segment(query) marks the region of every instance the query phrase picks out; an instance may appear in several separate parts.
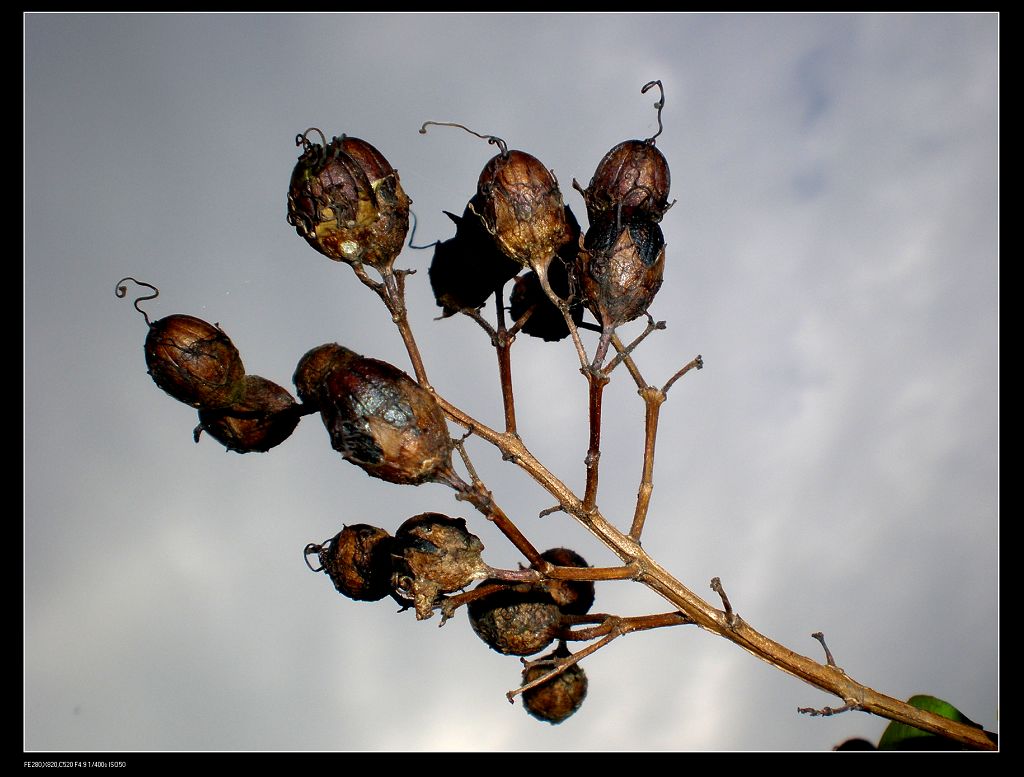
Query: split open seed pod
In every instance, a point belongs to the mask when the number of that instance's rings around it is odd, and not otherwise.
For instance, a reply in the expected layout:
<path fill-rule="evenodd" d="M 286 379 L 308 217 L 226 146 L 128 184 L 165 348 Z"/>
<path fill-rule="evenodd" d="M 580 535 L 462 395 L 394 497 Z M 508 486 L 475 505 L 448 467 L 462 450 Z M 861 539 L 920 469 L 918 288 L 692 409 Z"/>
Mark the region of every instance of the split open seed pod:
<path fill-rule="evenodd" d="M 296 140 L 304 149 L 293 170 L 288 195 L 288 221 L 311 246 L 332 260 L 354 264 L 368 264 L 379 269 L 391 266 L 403 247 L 409 224 L 409 208 L 411 201 L 402 189 L 398 174 L 376 148 L 362 139 L 347 137 L 333 138 L 329 145 L 320 130 L 308 130 Z M 320 134 L 323 144 L 317 144 L 307 137 L 313 131 Z"/>
<path fill-rule="evenodd" d="M 402 603 L 411 603 L 415 608 L 418 620 L 426 619 L 432 616 L 435 603 L 441 594 L 457 591 L 486 576 L 489 568 L 483 561 L 481 556 L 484 546 L 478 537 L 468 531 L 465 520 L 436 513 L 423 513 L 404 522 L 396 532 L 393 555 L 393 573 L 392 582 L 395 598 Z"/>
<path fill-rule="evenodd" d="M 615 211 L 607 211 L 587 232 L 579 255 L 577 276 L 579 280 L 584 303 L 598 319 L 606 332 L 645 314 L 662 284 L 665 261 L 665 242 L 659 224 L 648 220 L 633 220 L 620 222 Z"/>

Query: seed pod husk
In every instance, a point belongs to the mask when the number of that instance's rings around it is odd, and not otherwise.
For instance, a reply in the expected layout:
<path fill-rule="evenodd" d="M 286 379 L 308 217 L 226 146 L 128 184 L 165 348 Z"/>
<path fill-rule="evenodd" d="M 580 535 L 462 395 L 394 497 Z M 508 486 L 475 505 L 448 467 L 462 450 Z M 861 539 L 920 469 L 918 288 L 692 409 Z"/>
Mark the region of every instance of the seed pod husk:
<path fill-rule="evenodd" d="M 321 567 L 330 577 L 336 589 L 349 598 L 359 601 L 377 601 L 390 594 L 391 576 L 391 556 L 394 540 L 386 530 L 366 524 L 354 524 L 343 528 L 333 539 L 320 548 L 319 557 Z"/>
<path fill-rule="evenodd" d="M 244 390 L 245 370 L 238 351 L 227 335 L 218 327 L 198 318 L 183 314 L 174 314 L 151 324 L 145 343 L 145 356 L 150 375 L 159 387 L 176 399 L 197 408 L 212 409 L 228 407 L 239 399 Z"/>
<path fill-rule="evenodd" d="M 659 221 L 669 206 L 670 172 L 666 158 L 650 140 L 629 140 L 616 145 L 601 160 L 584 195 L 589 218 L 592 224 L 608 212 L 614 210 L 622 220 L 638 218 Z"/>
<path fill-rule="evenodd" d="M 560 633 L 564 615 L 549 594 L 540 586 L 505 585 L 499 590 L 470 602 L 467 607 L 472 628 L 479 637 L 493 649 L 503 654 L 526 656 L 539 652 L 549 645 Z M 481 586 L 498 583 L 494 580 L 485 580 Z"/>
<path fill-rule="evenodd" d="M 479 214 L 485 227 L 506 255 L 525 267 L 543 272 L 559 248 L 571 238 L 571 232 L 566 222 L 564 203 L 554 175 L 535 157 L 522 151 L 512 150 L 494 157 L 487 163 L 478 180 L 478 192 L 483 200 L 483 209 Z"/>
<path fill-rule="evenodd" d="M 435 602 L 441 594 L 459 590 L 486 576 L 488 569 L 481 556 L 484 546 L 478 537 L 467 530 L 465 520 L 436 513 L 423 513 L 405 521 L 395 533 L 392 586 L 396 599 L 403 603 L 412 602 L 419 620 L 431 618 Z"/>
<path fill-rule="evenodd" d="M 311 246 L 332 260 L 354 264 L 368 264 L 379 269 L 390 267 L 402 249 L 408 229 L 410 200 L 401 187 L 398 174 L 377 149 L 365 141 L 343 136 L 322 147 L 300 135 L 304 150 L 293 170 L 288 197 L 288 221 Z"/>
<path fill-rule="evenodd" d="M 294 399 L 287 390 L 275 383 L 256 375 L 247 375 L 244 379 L 245 386 L 241 398 L 226 409 L 199 409 L 200 428 L 225 446 L 228 450 L 240 453 L 255 452 L 265 452 L 281 443 L 291 435 L 300 419 Z M 198 443 L 198 428 L 195 436 Z"/>
<path fill-rule="evenodd" d="M 483 208 L 483 199 L 478 193 L 470 201 L 461 217 L 444 211 L 456 225 L 456 234 L 452 239 L 437 243 L 429 271 L 430 282 L 438 305 L 442 307 L 444 316 L 449 316 L 461 310 L 474 310 L 483 306 L 492 294 L 520 271 L 521 265 L 505 255 L 498 246 L 477 215 Z"/>
<path fill-rule="evenodd" d="M 551 579 L 545 579 L 539 585 L 545 589 L 564 614 L 581 615 L 586 614 L 592 607 L 595 597 L 595 585 L 593 581 L 582 581 Z M 558 566 L 586 568 L 590 566 L 583 557 L 571 549 L 561 547 L 549 549 L 540 555 L 543 559 Z"/>
<path fill-rule="evenodd" d="M 579 709 L 586 697 L 588 684 L 585 672 L 580 664 L 576 663 L 549 680 L 533 688 L 523 692 L 523 704 L 528 713 L 537 719 L 553 724 L 561 723 L 572 715 Z M 524 685 L 545 675 L 550 669 L 543 664 L 535 664 L 523 670 L 521 683 Z M 569 657 L 570 653 L 563 644 L 555 651 L 540 660 Z"/>
<path fill-rule="evenodd" d="M 665 246 L 663 234 L 658 224 L 648 220 L 619 221 L 614 211 L 609 211 L 589 228 L 578 257 L 578 275 L 584 303 L 598 319 L 606 331 L 644 315 L 662 284 L 665 259 Z"/>
<path fill-rule="evenodd" d="M 319 398 L 325 377 L 335 368 L 341 366 L 349 359 L 358 356 L 354 352 L 335 343 L 327 343 L 310 350 L 300 359 L 293 376 L 293 382 L 296 387 L 299 399 L 305 404 L 319 408 Z"/>
<path fill-rule="evenodd" d="M 444 414 L 433 395 L 396 367 L 382 361 L 354 355 L 324 377 L 319 398 L 321 416 L 330 435 L 332 447 L 372 476 L 394 483 L 416 485 L 435 480 L 451 471 L 451 443 Z"/>

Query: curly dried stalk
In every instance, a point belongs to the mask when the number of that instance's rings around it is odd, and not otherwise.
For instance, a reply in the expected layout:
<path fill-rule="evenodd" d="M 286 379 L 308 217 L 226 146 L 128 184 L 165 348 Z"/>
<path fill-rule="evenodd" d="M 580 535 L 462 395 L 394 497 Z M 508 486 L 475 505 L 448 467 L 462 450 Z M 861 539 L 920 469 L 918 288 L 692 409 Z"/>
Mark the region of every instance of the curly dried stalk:
<path fill-rule="evenodd" d="M 844 707 L 863 711 L 906 724 L 978 749 L 991 750 L 997 749 L 984 731 L 914 707 L 907 703 L 876 691 L 852 678 L 840 667 L 821 663 L 793 651 L 750 627 L 738 614 L 717 609 L 685 586 L 649 556 L 636 539 L 620 531 L 604 517 L 597 506 L 590 508 L 536 458 L 516 434 L 491 429 L 446 400 L 430 386 L 405 313 L 401 273 L 381 292 L 372 281 L 368 283 L 384 300 L 400 330 L 421 385 L 433 392 L 448 419 L 497 448 L 504 458 L 514 462 L 555 498 L 561 510 L 568 513 L 620 558 L 631 577 L 660 595 L 698 626 L 738 645 L 756 658 L 841 699 Z M 480 483 L 479 488 L 467 488 L 464 496 L 490 517 L 508 534 L 518 535 L 524 545 L 516 544 L 521 550 L 533 547 L 494 502 Z M 630 358 L 624 360 L 639 386 L 646 387 Z M 583 371 L 587 366 L 578 334 L 572 325 Z M 555 578 L 554 569 L 537 555 L 539 569 Z M 666 390 L 692 366 L 688 365 L 671 378 L 662 390 Z"/>

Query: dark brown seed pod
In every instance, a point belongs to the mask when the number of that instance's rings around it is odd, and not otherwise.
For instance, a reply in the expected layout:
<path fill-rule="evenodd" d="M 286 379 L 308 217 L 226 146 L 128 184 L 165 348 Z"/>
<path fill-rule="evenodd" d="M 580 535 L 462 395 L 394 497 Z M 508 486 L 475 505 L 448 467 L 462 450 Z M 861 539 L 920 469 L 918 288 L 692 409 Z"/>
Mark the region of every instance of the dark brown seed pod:
<path fill-rule="evenodd" d="M 537 719 L 553 724 L 561 723 L 571 716 L 579 709 L 586 697 L 588 684 L 585 672 L 580 664 L 576 663 L 546 682 L 523 692 L 523 704 L 528 713 Z M 523 685 L 543 677 L 551 667 L 535 663 L 523 671 L 522 676 Z M 570 654 L 563 644 L 553 652 L 540 660 L 568 657 Z"/>
<path fill-rule="evenodd" d="M 523 266 L 539 273 L 544 272 L 557 251 L 571 238 L 571 230 L 566 222 L 564 202 L 555 177 L 537 158 L 525 152 L 514 150 L 493 157 L 484 168 L 478 180 L 478 193 L 483 199 L 483 209 L 479 214 L 483 224 L 505 254 Z"/>
<path fill-rule="evenodd" d="M 620 222 L 615 211 L 609 211 L 589 228 L 578 257 L 578 275 L 584 303 L 598 319 L 606 332 L 645 313 L 662 285 L 665 260 L 665 239 L 658 224 L 647 220 Z"/>
<path fill-rule="evenodd" d="M 628 140 L 616 145 L 602 158 L 587 189 L 583 190 L 574 179 L 573 184 L 584 196 L 591 225 L 610 211 L 616 211 L 618 220 L 641 219 L 659 222 L 669 206 L 670 174 L 669 166 L 664 156 L 655 146 L 656 137 L 661 133 L 661 112 L 665 104 L 664 91 L 660 80 L 646 83 L 640 92 L 645 93 L 656 85 L 662 94 L 656 105 L 659 129 L 655 135 L 645 140 Z"/>
<path fill-rule="evenodd" d="M 402 603 L 414 605 L 419 620 L 431 618 L 436 601 L 441 594 L 460 590 L 487 575 L 489 568 L 483 561 L 481 556 L 484 546 L 478 537 L 467 530 L 465 520 L 436 513 L 423 513 L 404 522 L 395 533 L 392 586 L 395 599 Z"/>
<path fill-rule="evenodd" d="M 197 443 L 200 431 L 204 431 L 223 444 L 228 450 L 240 453 L 255 452 L 264 452 L 278 445 L 291 435 L 300 419 L 294 399 L 287 390 L 275 383 L 257 375 L 246 375 L 244 381 L 245 385 L 241 398 L 226 409 L 199 409 L 199 423 L 195 434 Z"/>
<path fill-rule="evenodd" d="M 238 401 L 244 390 L 245 370 L 238 351 L 230 339 L 220 328 L 201 319 L 189 315 L 175 314 L 151 323 L 145 343 L 145 356 L 150 375 L 159 387 L 176 399 L 197 408 L 206 409 L 225 408 Z"/>
<path fill-rule="evenodd" d="M 300 359 L 293 376 L 293 382 L 296 387 L 299 399 L 305 404 L 319 408 L 319 397 L 324 379 L 335 368 L 341 366 L 349 359 L 358 356 L 354 352 L 335 343 L 327 343 L 310 350 Z"/>
<path fill-rule="evenodd" d="M 354 355 L 324 377 L 320 394 L 320 411 L 334 449 L 372 476 L 394 483 L 417 485 L 442 478 L 451 472 L 451 443 L 444 414 L 432 393 L 424 389 L 404 372 L 386 362 Z"/>
<path fill-rule="evenodd" d="M 659 221 L 669 207 L 670 172 L 667 160 L 651 141 L 639 140 L 629 140 L 616 145 L 602 158 L 584 195 L 589 218 L 592 223 L 611 210 L 617 211 L 622 219 L 641 218 Z"/>
<path fill-rule="evenodd" d="M 343 528 L 333 539 L 321 546 L 313 545 L 307 547 L 307 552 L 317 552 L 322 569 L 329 575 L 336 589 L 345 596 L 358 601 L 377 601 L 390 594 L 391 578 L 391 557 L 394 539 L 386 530 L 366 524 L 354 524 Z"/>
<path fill-rule="evenodd" d="M 288 221 L 311 246 L 332 260 L 355 264 L 368 264 L 379 269 L 390 267 L 402 249 L 408 229 L 410 200 L 401 187 L 398 174 L 377 149 L 365 141 L 344 136 L 333 138 L 330 145 L 318 129 L 323 145 L 316 144 L 307 138 L 312 129 L 297 137 L 296 143 L 304 149 L 293 170 L 288 195 Z"/>
<path fill-rule="evenodd" d="M 526 656 L 539 652 L 549 645 L 560 633 L 564 617 L 558 606 L 546 591 L 538 586 L 510 585 L 469 603 L 467 608 L 472 628 L 479 637 L 493 649 L 503 654 Z M 498 583 L 494 580 L 485 580 L 481 586 Z"/>
<path fill-rule="evenodd" d="M 580 615 L 586 614 L 592 607 L 595 597 L 595 586 L 593 581 L 581 581 L 546 579 L 539 583 L 547 592 L 565 614 Z M 545 560 L 558 566 L 586 568 L 590 566 L 583 557 L 571 549 L 560 547 L 547 550 L 540 556 Z"/>

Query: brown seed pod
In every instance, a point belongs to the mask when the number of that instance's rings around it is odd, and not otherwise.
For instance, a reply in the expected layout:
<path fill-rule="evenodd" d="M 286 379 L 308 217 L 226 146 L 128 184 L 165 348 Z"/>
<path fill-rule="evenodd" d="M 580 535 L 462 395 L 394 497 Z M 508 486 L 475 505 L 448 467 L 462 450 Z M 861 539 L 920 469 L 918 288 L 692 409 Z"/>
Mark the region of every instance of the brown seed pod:
<path fill-rule="evenodd" d="M 609 211 L 589 228 L 578 257 L 578 275 L 584 303 L 598 319 L 606 332 L 645 313 L 662 285 L 665 260 L 665 246 L 663 234 L 657 223 L 647 220 L 620 222 L 615 211 Z"/>
<path fill-rule="evenodd" d="M 241 398 L 226 409 L 199 409 L 199 426 L 196 430 L 195 437 L 198 443 L 200 431 L 205 431 L 223 444 L 228 450 L 240 453 L 255 452 L 264 452 L 278 445 L 291 435 L 300 419 L 294 399 L 287 390 L 275 383 L 256 375 L 247 375 L 244 379 L 245 386 Z"/>
<path fill-rule="evenodd" d="M 667 160 L 655 146 L 655 139 L 661 132 L 661 111 L 664 106 L 664 92 L 660 81 L 650 81 L 641 89 L 643 94 L 656 85 L 661 89 L 661 98 L 655 105 L 658 112 L 659 131 L 646 140 L 628 140 L 616 145 L 602 158 L 586 191 L 574 179 L 573 186 L 583 194 L 591 225 L 613 209 L 620 220 L 639 219 L 659 221 L 669 207 L 670 172 Z"/>
<path fill-rule="evenodd" d="M 402 249 L 408 229 L 410 200 L 401 187 L 398 174 L 378 150 L 364 140 L 343 136 L 333 138 L 329 145 L 319 129 L 323 145 L 316 144 L 307 137 L 312 129 L 297 137 L 296 144 L 302 146 L 303 151 L 293 170 L 288 195 L 288 220 L 312 247 L 332 260 L 355 264 L 368 264 L 379 269 L 390 267 Z"/>
<path fill-rule="evenodd" d="M 302 356 L 292 377 L 299 399 L 305 404 L 319 408 L 319 397 L 324 379 L 334 368 L 343 365 L 345 361 L 358 355 L 346 348 L 335 343 L 327 343 L 312 349 Z"/>
<path fill-rule="evenodd" d="M 556 603 L 542 587 L 521 585 L 509 585 L 469 603 L 467 609 L 472 627 L 479 637 L 493 649 L 503 654 L 524 656 L 536 653 L 544 649 L 558 636 L 562 626 L 564 616 Z M 498 583 L 494 580 L 485 580 L 481 586 Z"/>
<path fill-rule="evenodd" d="M 392 589 L 396 600 L 404 604 L 412 603 L 420 620 L 430 618 L 439 595 L 459 590 L 486 576 L 489 569 L 480 556 L 484 546 L 478 537 L 467 530 L 465 520 L 436 513 L 423 513 L 405 521 L 396 532 L 393 559 Z"/>
<path fill-rule="evenodd" d="M 452 444 L 443 412 L 432 394 L 399 369 L 383 361 L 353 355 L 323 377 L 319 404 L 322 418 L 331 438 L 332 447 L 372 476 L 394 483 L 417 485 L 443 477 L 451 471 Z"/>
<path fill-rule="evenodd" d="M 313 552 L 318 554 L 321 567 L 330 577 L 338 591 L 349 598 L 359 601 L 377 601 L 390 594 L 391 576 L 391 556 L 394 540 L 386 530 L 366 524 L 356 524 L 347 526 L 331 540 L 323 545 L 307 545 L 306 556 Z"/>
<path fill-rule="evenodd" d="M 484 168 L 478 180 L 478 194 L 483 198 L 483 208 L 479 215 L 485 227 L 505 254 L 520 264 L 539 273 L 544 272 L 555 254 L 571 237 L 571 231 L 566 221 L 564 202 L 554 175 L 535 157 L 525 152 L 513 150 L 494 156 Z"/>
<path fill-rule="evenodd" d="M 501 251 L 476 214 L 483 208 L 483 200 L 478 193 L 470 201 L 461 217 L 445 212 L 456 225 L 456 235 L 452 239 L 437 243 L 429 271 L 430 282 L 438 305 L 443 308 L 444 316 L 449 316 L 461 310 L 474 310 L 483 306 L 492 294 L 520 271 L 521 265 L 508 257 Z"/>
<path fill-rule="evenodd" d="M 593 581 L 581 581 L 550 579 L 545 579 L 540 584 L 557 604 L 563 613 L 575 615 L 585 615 L 592 607 L 595 597 L 595 585 Z M 571 549 L 561 547 L 549 549 L 540 555 L 543 559 L 558 566 L 586 568 L 590 566 L 583 557 Z"/>
<path fill-rule="evenodd" d="M 245 370 L 238 351 L 230 339 L 220 328 L 201 319 L 183 314 L 175 314 L 151 323 L 145 343 L 145 356 L 150 375 L 159 387 L 176 399 L 197 408 L 208 409 L 226 408 L 239 400 L 244 390 Z"/>
<path fill-rule="evenodd" d="M 603 157 L 596 170 L 588 188 L 584 193 L 589 218 L 592 223 L 609 210 L 617 210 L 622 219 L 643 218 L 659 221 L 669 206 L 670 172 L 666 158 L 650 141 L 630 140 L 618 144 Z"/>
<path fill-rule="evenodd" d="M 537 719 L 553 724 L 561 723 L 572 715 L 579 709 L 586 697 L 588 684 L 586 675 L 581 665 L 577 662 L 546 682 L 523 692 L 523 704 L 528 713 Z M 522 672 L 522 685 L 526 684 L 542 677 L 549 671 L 549 666 L 535 663 Z M 562 643 L 555 651 L 540 660 L 564 658 L 571 655 Z"/>

